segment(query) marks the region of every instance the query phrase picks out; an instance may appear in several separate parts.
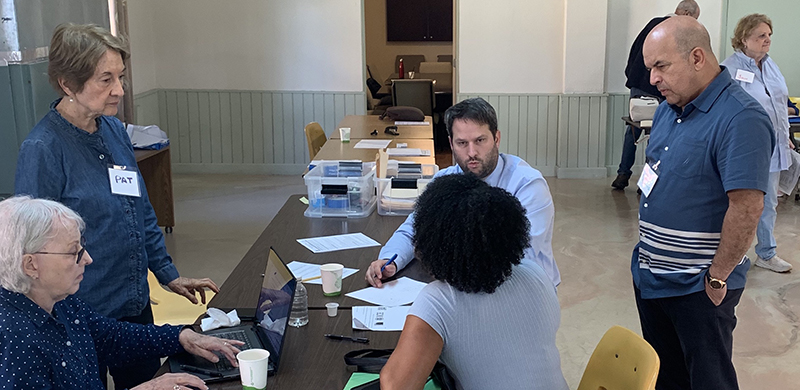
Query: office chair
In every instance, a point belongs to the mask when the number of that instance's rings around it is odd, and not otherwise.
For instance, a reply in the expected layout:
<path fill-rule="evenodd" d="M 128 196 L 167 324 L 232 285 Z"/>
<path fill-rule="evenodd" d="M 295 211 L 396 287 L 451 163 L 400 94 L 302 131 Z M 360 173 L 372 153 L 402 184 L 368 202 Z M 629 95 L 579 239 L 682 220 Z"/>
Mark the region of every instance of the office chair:
<path fill-rule="evenodd" d="M 650 390 L 654 389 L 660 366 L 660 360 L 656 352 L 649 343 L 629 329 L 619 326 L 613 326 L 607 331 L 598 344 L 589 360 L 577 390 Z"/>
<path fill-rule="evenodd" d="M 394 73 L 398 71 L 399 61 L 402 57 L 404 64 L 404 72 L 414 71 L 419 72 L 419 67 L 420 63 L 425 61 L 425 55 L 397 55 L 393 72 Z"/>
<path fill-rule="evenodd" d="M 450 62 L 422 62 L 420 64 L 419 73 L 423 74 L 430 73 L 452 73 L 452 66 Z"/>
<path fill-rule="evenodd" d="M 177 325 L 182 325 L 193 324 L 199 316 L 205 313 L 208 305 L 200 303 L 194 305 L 184 297 L 167 290 L 161 286 L 154 274 L 148 270 L 148 282 L 150 290 L 150 298 L 155 325 L 162 325 L 166 324 Z M 206 302 L 209 302 L 216 294 L 212 291 L 206 290 Z"/>
<path fill-rule="evenodd" d="M 451 55 L 438 55 L 437 58 L 437 62 L 448 62 L 452 63 L 453 56 Z"/>
<path fill-rule="evenodd" d="M 419 79 L 405 80 L 393 80 L 392 85 L 392 100 L 394 106 L 407 106 L 419 108 L 426 116 L 433 116 L 434 96 L 433 80 L 427 79 Z"/>
<path fill-rule="evenodd" d="M 316 155 L 325 143 L 326 143 L 327 139 L 326 135 L 319 123 L 315 122 L 311 122 L 305 126 L 304 131 L 307 141 L 309 152 L 310 160 L 313 160 Z"/>

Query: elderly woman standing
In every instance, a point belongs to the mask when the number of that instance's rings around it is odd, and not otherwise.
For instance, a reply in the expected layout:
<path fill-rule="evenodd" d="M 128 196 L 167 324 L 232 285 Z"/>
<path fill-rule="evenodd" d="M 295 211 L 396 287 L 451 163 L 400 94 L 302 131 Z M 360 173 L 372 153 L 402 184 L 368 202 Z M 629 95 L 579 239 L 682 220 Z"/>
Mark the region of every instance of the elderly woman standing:
<path fill-rule="evenodd" d="M 78 290 L 87 268 L 94 261 L 84 245 L 84 221 L 72 210 L 56 202 L 26 197 L 14 197 L 0 202 L 0 345 L 3 357 L 0 361 L 0 389 L 104 389 L 98 370 L 98 358 L 115 364 L 134 363 L 147 358 L 156 358 L 185 350 L 214 361 L 219 361 L 212 351 L 218 351 L 236 365 L 235 355 L 241 342 L 204 336 L 180 326 L 141 325 L 118 321 L 102 316 L 79 299 L 71 296 Z M 202 380 L 188 374 L 168 374 L 142 384 L 141 389 L 171 389 L 206 388 Z"/>
<path fill-rule="evenodd" d="M 768 192 L 765 195 L 764 208 L 756 231 L 757 241 L 755 249 L 757 256 L 756 265 L 777 272 L 789 272 L 793 266 L 775 254 L 777 245 L 773 232 L 776 218 L 777 195 L 780 172 L 787 169 L 791 162 L 787 103 L 788 99 L 788 90 L 785 80 L 778 67 L 768 54 L 771 45 L 772 25 L 770 18 L 762 14 L 751 14 L 740 19 L 734 30 L 734 35 L 731 41 L 735 52 L 720 64 L 726 67 L 734 80 L 762 105 L 773 125 L 776 141 L 771 160 Z"/>
<path fill-rule="evenodd" d="M 147 269 L 151 269 L 161 283 L 196 304 L 195 292 L 199 292 L 205 303 L 204 287 L 218 292 L 217 286 L 209 279 L 193 279 L 180 277 L 168 254 L 142 179 L 139 175 L 131 184 L 138 188 L 139 195 L 128 195 L 111 188 L 109 167 L 123 166 L 130 170 L 137 167 L 131 143 L 121 122 L 113 116 L 123 95 L 124 59 L 129 55 L 124 41 L 98 26 L 65 24 L 57 27 L 51 41 L 48 70 L 50 82 L 62 97 L 51 104 L 51 109 L 33 129 L 21 145 L 15 181 L 15 193 L 59 201 L 80 214 L 87 222 L 86 247 L 99 261 L 85 272 L 83 284 L 76 295 L 104 316 L 135 323 L 153 324 L 147 279 Z M 145 363 L 110 370 L 117 388 L 130 388 L 152 377 L 160 365 L 157 358 Z M 101 377 L 105 380 L 105 362 L 101 361 Z"/>

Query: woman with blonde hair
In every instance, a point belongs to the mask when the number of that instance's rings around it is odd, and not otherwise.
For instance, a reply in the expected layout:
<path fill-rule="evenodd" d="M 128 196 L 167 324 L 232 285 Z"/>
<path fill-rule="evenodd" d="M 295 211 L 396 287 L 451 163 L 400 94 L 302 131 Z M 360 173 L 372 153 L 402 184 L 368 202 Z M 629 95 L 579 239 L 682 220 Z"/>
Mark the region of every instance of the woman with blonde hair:
<path fill-rule="evenodd" d="M 765 195 L 764 208 L 756 230 L 757 243 L 755 249 L 757 256 L 755 265 L 777 272 L 789 272 L 793 266 L 775 253 L 777 245 L 773 232 L 777 213 L 776 210 L 780 172 L 788 169 L 791 163 L 790 151 L 794 148 L 789 139 L 789 128 L 787 104 L 788 98 L 788 90 L 785 80 L 778 67 L 769 55 L 773 30 L 770 18 L 762 14 L 751 14 L 740 19 L 735 28 L 731 42 L 735 52 L 721 63 L 729 72 L 732 78 L 747 92 L 762 105 L 772 123 L 776 141 L 771 160 L 768 191 Z"/>

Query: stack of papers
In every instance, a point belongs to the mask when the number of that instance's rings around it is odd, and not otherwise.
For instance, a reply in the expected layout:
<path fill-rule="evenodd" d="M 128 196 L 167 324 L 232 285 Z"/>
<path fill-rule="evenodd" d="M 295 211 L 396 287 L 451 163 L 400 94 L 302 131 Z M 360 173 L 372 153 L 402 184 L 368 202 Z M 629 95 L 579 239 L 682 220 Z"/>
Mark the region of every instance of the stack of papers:
<path fill-rule="evenodd" d="M 356 149 L 384 149 L 388 147 L 392 140 L 382 140 L 362 139 L 353 147 Z"/>
<path fill-rule="evenodd" d="M 412 211 L 414 207 L 417 197 L 424 191 L 425 187 L 424 185 L 420 188 L 393 188 L 389 184 L 383 191 L 380 197 L 380 202 L 385 209 L 396 211 Z"/>
<path fill-rule="evenodd" d="M 314 253 L 322 253 L 350 249 L 375 246 L 380 246 L 380 243 L 362 233 L 354 233 L 350 234 L 345 234 L 312 238 L 296 239 L 299 243 Z"/>
<path fill-rule="evenodd" d="M 396 121 L 393 123 L 397 126 L 404 125 L 430 125 L 430 122 L 426 121 Z"/>
<path fill-rule="evenodd" d="M 388 148 L 386 153 L 390 156 L 431 156 L 431 150 L 424 150 L 417 148 Z"/>
<path fill-rule="evenodd" d="M 413 303 L 419 293 L 427 284 L 405 277 L 396 280 L 383 284 L 382 288 L 370 287 L 345 294 L 346 296 L 382 306 L 400 306 Z"/>
<path fill-rule="evenodd" d="M 354 306 L 352 309 L 352 328 L 359 330 L 384 331 L 402 331 L 410 306 L 399 306 L 395 307 L 377 306 Z"/>
<path fill-rule="evenodd" d="M 295 277 L 299 279 L 306 279 L 320 276 L 320 265 L 295 261 L 291 261 L 287 266 Z M 358 269 L 348 268 L 344 268 L 342 278 L 343 279 L 358 272 Z M 321 280 L 320 278 L 303 283 L 310 284 L 322 284 Z"/>

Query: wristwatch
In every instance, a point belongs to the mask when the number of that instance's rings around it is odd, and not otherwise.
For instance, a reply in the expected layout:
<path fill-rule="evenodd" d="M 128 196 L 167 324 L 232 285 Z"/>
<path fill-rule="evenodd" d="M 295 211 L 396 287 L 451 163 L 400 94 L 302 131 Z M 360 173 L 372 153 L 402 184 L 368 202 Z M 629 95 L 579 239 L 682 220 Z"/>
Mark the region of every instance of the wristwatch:
<path fill-rule="evenodd" d="M 726 285 L 726 281 L 719 279 L 713 278 L 710 274 L 710 272 L 707 272 L 706 275 L 707 280 L 710 287 L 715 290 L 719 290 L 725 287 Z"/>

